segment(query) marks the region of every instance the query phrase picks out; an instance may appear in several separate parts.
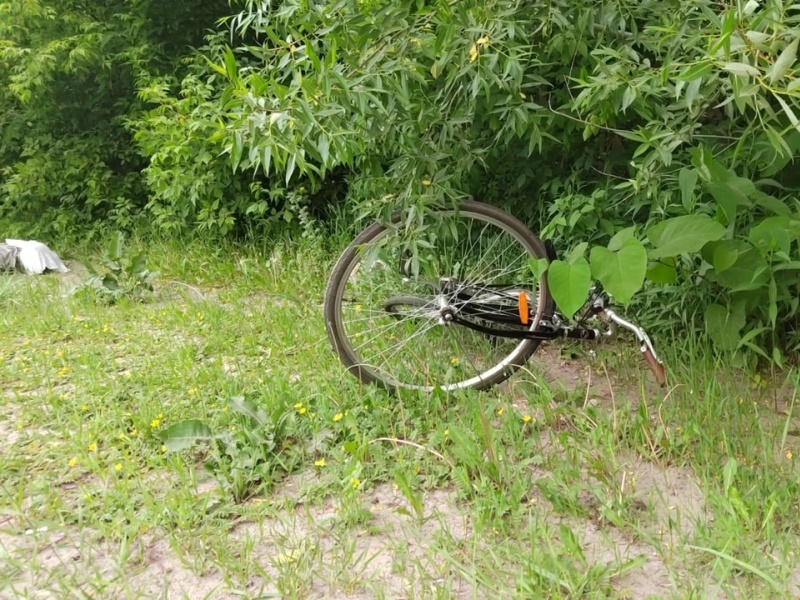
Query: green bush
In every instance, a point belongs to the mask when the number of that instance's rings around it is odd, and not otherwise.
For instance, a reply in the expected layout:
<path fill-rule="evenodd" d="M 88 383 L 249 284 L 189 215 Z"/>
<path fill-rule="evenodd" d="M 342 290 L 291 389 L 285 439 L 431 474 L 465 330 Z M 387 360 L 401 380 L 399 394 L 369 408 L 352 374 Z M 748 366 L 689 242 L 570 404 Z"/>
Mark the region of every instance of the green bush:
<path fill-rule="evenodd" d="M 535 223 L 560 246 L 578 248 L 556 266 L 557 279 L 588 286 L 589 271 L 624 301 L 648 279 L 671 287 L 657 302 L 682 304 L 684 325 L 703 325 L 694 315 L 703 315 L 714 340 L 723 348 L 764 351 L 773 348 L 797 349 L 798 222 L 797 177 L 792 161 L 799 140 L 800 84 L 795 67 L 799 31 L 797 10 L 777 1 L 712 5 L 693 1 L 539 2 L 520 3 L 510 0 L 446 2 L 313 2 L 289 0 L 276 4 L 251 1 L 230 23 L 242 36 L 259 41 L 227 52 L 214 68 L 229 81 L 223 96 L 227 135 L 226 150 L 233 169 L 248 169 L 317 187 L 331 169 L 344 165 L 351 173 L 348 203 L 360 214 L 385 214 L 397 206 L 418 207 L 460 196 L 489 180 L 510 156 L 529 157 L 528 165 L 514 176 L 509 198 L 495 190 L 495 202 Z M 556 283 L 564 304 L 575 304 Z"/>
<path fill-rule="evenodd" d="M 140 111 L 143 103 L 136 96 L 137 82 L 157 75 L 184 71 L 181 59 L 201 41 L 206 28 L 229 10 L 226 0 L 169 2 L 169 9 L 147 0 L 84 1 L 80 0 L 0 0 L 0 214 L 4 219 L 23 223 L 28 236 L 83 235 L 86 229 L 100 225 L 129 228 L 139 221 L 148 196 L 140 173 L 147 163 L 138 153 L 125 121 Z"/>

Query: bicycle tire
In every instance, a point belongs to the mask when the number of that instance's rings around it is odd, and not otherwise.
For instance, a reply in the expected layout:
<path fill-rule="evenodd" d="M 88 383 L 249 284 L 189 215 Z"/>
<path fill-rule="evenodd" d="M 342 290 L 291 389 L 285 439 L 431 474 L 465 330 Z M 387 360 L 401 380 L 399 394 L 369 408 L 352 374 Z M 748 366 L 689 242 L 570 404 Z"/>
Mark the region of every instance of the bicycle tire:
<path fill-rule="evenodd" d="M 359 276 L 358 266 L 364 247 L 398 229 L 394 226 L 401 225 L 401 213 L 395 213 L 387 224 L 376 222 L 366 228 L 343 251 L 331 272 L 324 298 L 323 312 L 327 334 L 335 352 L 348 371 L 365 383 L 378 385 L 389 390 L 401 388 L 420 389 L 428 391 L 438 388 L 448 391 L 459 389 L 487 389 L 507 379 L 526 362 L 539 346 L 540 340 L 532 339 L 514 340 L 513 350 L 495 365 L 465 380 L 444 385 L 435 383 L 425 384 L 409 384 L 389 375 L 361 357 L 348 336 L 343 318 L 345 288 L 352 275 Z M 542 241 L 521 222 L 511 215 L 495 207 L 473 200 L 465 200 L 455 209 L 433 209 L 432 214 L 439 218 L 451 217 L 458 219 L 466 217 L 495 226 L 520 244 L 520 255 L 527 266 L 527 259 L 548 259 L 548 253 Z M 527 329 L 534 330 L 541 319 L 550 317 L 553 312 L 553 301 L 548 290 L 545 276 L 538 283 L 536 310 Z M 406 299 L 408 304 L 423 307 L 423 302 L 401 294 L 395 295 Z"/>

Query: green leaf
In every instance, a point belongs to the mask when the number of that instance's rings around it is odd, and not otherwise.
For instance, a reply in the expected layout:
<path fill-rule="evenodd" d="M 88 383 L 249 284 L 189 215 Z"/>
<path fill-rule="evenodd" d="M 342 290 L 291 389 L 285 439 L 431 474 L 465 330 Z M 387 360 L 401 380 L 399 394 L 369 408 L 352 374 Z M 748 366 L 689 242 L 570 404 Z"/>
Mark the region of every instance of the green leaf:
<path fill-rule="evenodd" d="M 693 198 L 695 188 L 699 175 L 696 169 L 692 169 L 682 168 L 679 174 L 679 186 L 681 193 L 681 202 L 683 207 L 688 210 L 691 206 L 691 202 Z"/>
<path fill-rule="evenodd" d="M 640 241 L 635 238 L 631 238 L 623 243 L 619 251 L 614 252 L 602 247 L 594 247 L 591 252 L 591 274 L 602 283 L 604 288 L 616 300 L 624 305 L 628 304 L 634 295 L 642 286 L 647 268 L 647 253 Z"/>
<path fill-rule="evenodd" d="M 722 69 L 732 74 L 739 76 L 758 76 L 761 72 L 756 68 L 750 64 L 739 62 L 725 62 L 720 65 Z"/>
<path fill-rule="evenodd" d="M 570 318 L 581 308 L 586 301 L 591 280 L 591 272 L 588 262 L 582 257 L 578 257 L 571 263 L 558 260 L 552 262 L 549 268 L 548 282 L 551 293 L 559 309 L 565 317 Z"/>
<path fill-rule="evenodd" d="M 108 273 L 104 275 L 101 283 L 103 287 L 107 290 L 111 292 L 118 292 L 122 290 L 122 286 L 121 286 L 116 278 L 112 274 Z"/>
<path fill-rule="evenodd" d="M 710 62 L 700 62 L 689 67 L 678 76 L 678 80 L 688 82 L 701 78 L 707 75 L 711 72 L 712 66 Z"/>
<path fill-rule="evenodd" d="M 567 258 L 568 263 L 572 264 L 579 259 L 583 259 L 585 253 L 588 248 L 588 242 L 581 242 L 572 250 Z"/>
<path fill-rule="evenodd" d="M 725 270 L 717 273 L 717 277 L 720 284 L 734 291 L 754 290 L 766 285 L 771 276 L 769 266 L 756 248 L 751 247 L 743 252 L 739 252 L 736 262 L 732 266 Z"/>
<path fill-rule="evenodd" d="M 773 330 L 776 326 L 778 309 L 777 300 L 778 291 L 777 290 L 777 284 L 773 276 L 769 281 L 768 290 L 769 301 L 768 310 L 768 315 L 773 328 Z"/>
<path fill-rule="evenodd" d="M 789 217 L 776 216 L 766 218 L 752 228 L 749 233 L 748 237 L 755 247 L 760 249 L 763 253 L 770 251 L 776 251 L 789 253 L 792 239 L 796 237 L 792 233 L 790 225 L 792 221 Z"/>
<path fill-rule="evenodd" d="M 132 276 L 136 276 L 144 273 L 147 269 L 147 255 L 145 249 L 132 258 L 129 266 L 127 270 L 128 274 Z"/>
<path fill-rule="evenodd" d="M 718 273 L 726 270 L 733 266 L 738 258 L 739 254 L 739 244 L 726 244 L 725 241 L 733 241 L 731 240 L 725 240 L 718 243 L 713 251 L 712 263 L 716 272 Z"/>
<path fill-rule="evenodd" d="M 647 230 L 647 236 L 655 248 L 649 252 L 650 259 L 674 256 L 685 253 L 693 253 L 699 251 L 706 243 L 722 238 L 727 230 L 721 224 L 705 216 L 699 215 L 686 215 L 665 220 Z"/>
<path fill-rule="evenodd" d="M 795 114 L 790 107 L 782 97 L 778 94 L 773 94 L 776 99 L 781 106 L 784 112 L 787 116 L 789 120 L 797 131 L 800 131 L 800 122 Z"/>
<path fill-rule="evenodd" d="M 202 421 L 193 419 L 179 422 L 162 431 L 159 436 L 163 443 L 169 451 L 174 452 L 181 451 L 190 448 L 195 444 L 201 441 L 211 440 L 215 437 L 209 427 Z"/>
<path fill-rule="evenodd" d="M 651 263 L 646 273 L 646 278 L 658 284 L 665 285 L 674 284 L 677 280 L 677 272 L 674 258 L 669 257 Z"/>
<path fill-rule="evenodd" d="M 707 187 L 721 209 L 726 218 L 725 224 L 729 224 L 735 221 L 736 216 L 739 206 L 751 206 L 748 198 L 756 193 L 756 188 L 752 181 L 746 178 L 735 176 L 726 171 L 721 169 L 713 174 L 717 176 L 719 172 L 723 178 L 719 179 L 715 179 L 707 183 Z"/>
<path fill-rule="evenodd" d="M 759 206 L 777 215 L 789 217 L 793 215 L 792 211 L 783 201 L 768 194 L 758 191 L 753 196 L 754 202 Z"/>
<path fill-rule="evenodd" d="M 608 245 L 608 249 L 612 251 L 616 251 L 620 249 L 625 242 L 633 237 L 635 232 L 635 227 L 631 226 L 632 227 L 625 228 L 617 232 L 610 240 Z"/>
<path fill-rule="evenodd" d="M 536 260 L 531 259 L 529 262 L 529 265 L 534 276 L 536 281 L 540 280 L 544 274 L 548 269 L 550 263 L 547 258 L 540 258 Z"/>
<path fill-rule="evenodd" d="M 264 173 L 264 175 L 269 176 L 272 157 L 272 146 L 266 145 L 263 152 L 262 166 Z"/>
<path fill-rule="evenodd" d="M 233 170 L 235 172 L 241 160 L 244 146 L 242 133 L 238 130 L 234 132 L 234 138 L 231 150 L 231 165 Z"/>
<path fill-rule="evenodd" d="M 224 56 L 225 70 L 228 77 L 232 81 L 237 81 L 238 77 L 238 72 L 234 55 L 232 49 L 229 47 L 227 47 L 224 52 Z"/>
<path fill-rule="evenodd" d="M 329 154 L 329 141 L 328 137 L 324 132 L 319 137 L 317 145 L 323 167 L 328 164 Z"/>
<path fill-rule="evenodd" d="M 243 396 L 236 396 L 229 399 L 229 408 L 233 411 L 255 420 L 262 427 L 268 424 L 267 416 L 265 412 L 257 407 L 254 403 L 247 401 Z"/>
<path fill-rule="evenodd" d="M 768 70 L 766 74 L 769 79 L 771 85 L 777 81 L 780 80 L 790 67 L 792 67 L 795 61 L 798 48 L 798 44 L 799 38 L 795 38 L 782 52 L 773 64 Z"/>
<path fill-rule="evenodd" d="M 632 104 L 636 97 L 636 89 L 632 87 L 627 87 L 623 94 L 621 110 L 624 113 L 628 107 Z"/>
<path fill-rule="evenodd" d="M 107 258 L 113 262 L 119 261 L 123 257 L 124 247 L 124 235 L 118 231 L 113 235 L 107 251 Z"/>
<path fill-rule="evenodd" d="M 705 324 L 706 330 L 709 336 L 718 347 L 723 350 L 736 350 L 741 339 L 740 332 L 745 323 L 744 310 L 738 315 L 734 315 L 726 308 L 718 304 L 711 304 L 706 308 L 705 315 Z"/>

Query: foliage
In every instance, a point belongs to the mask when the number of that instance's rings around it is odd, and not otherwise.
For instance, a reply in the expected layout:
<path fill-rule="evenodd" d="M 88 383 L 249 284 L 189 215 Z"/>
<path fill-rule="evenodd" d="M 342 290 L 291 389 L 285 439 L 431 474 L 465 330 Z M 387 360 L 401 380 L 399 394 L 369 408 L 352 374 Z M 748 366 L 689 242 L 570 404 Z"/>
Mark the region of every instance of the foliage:
<path fill-rule="evenodd" d="M 186 450 L 201 442 L 209 442 L 211 446 L 206 462 L 207 468 L 219 478 L 224 488 L 238 502 L 267 489 L 279 475 L 293 472 L 303 461 L 303 447 L 297 443 L 300 432 L 296 411 L 287 405 L 280 408 L 274 407 L 268 412 L 242 397 L 232 397 L 227 405 L 237 418 L 228 429 L 216 434 L 204 422 L 192 419 L 178 422 L 162 432 L 160 437 L 169 451 Z"/>
<path fill-rule="evenodd" d="M 343 164 L 351 171 L 349 203 L 361 214 L 385 214 L 397 205 L 409 208 L 460 197 L 510 155 L 531 156 L 532 165 L 515 176 L 516 201 L 498 197 L 502 206 L 543 223 L 543 233 L 563 244 L 591 243 L 568 260 L 554 263 L 551 286 L 570 312 L 589 285 L 589 271 L 626 303 L 646 278 L 671 282 L 683 305 L 716 306 L 745 317 L 735 347 L 765 348 L 781 338 L 788 349 L 797 349 L 797 269 L 791 257 L 797 248 L 797 178 L 791 162 L 800 141 L 800 88 L 795 70 L 798 28 L 796 11 L 778 0 L 714 5 L 685 0 L 667 3 L 647 1 L 521 3 L 511 0 L 447 2 L 313 2 L 289 0 L 278 4 L 251 1 L 230 24 L 241 36 L 259 41 L 226 52 L 213 68 L 229 80 L 223 96 L 228 136 L 226 148 L 233 169 L 249 169 L 318 187 L 331 169 Z M 610 242 L 622 229 L 629 232 L 625 250 Z M 709 261 L 711 244 L 719 244 L 721 263 Z M 779 230 L 779 240 L 763 237 L 766 230 Z M 642 249 L 647 248 L 647 269 L 642 268 Z"/>
<path fill-rule="evenodd" d="M 123 233 L 117 232 L 110 243 L 102 262 L 106 270 L 102 274 L 89 265 L 87 269 L 91 276 L 85 287 L 95 290 L 103 300 L 112 303 L 116 302 L 123 297 L 140 301 L 147 294 L 153 291 L 153 283 L 160 273 L 148 269 L 147 260 L 147 251 L 143 250 L 132 256 L 126 251 Z"/>
<path fill-rule="evenodd" d="M 26 223 L 28 235 L 72 234 L 76 238 L 76 229 L 104 223 L 127 229 L 141 220 L 141 208 L 147 199 L 140 172 L 145 165 L 126 127 L 126 119 L 142 107 L 136 96 L 137 80 L 157 74 L 181 71 L 181 54 L 189 52 L 188 46 L 201 42 L 203 31 L 228 9 L 225 0 L 203 2 L 184 0 L 163 5 L 149 0 L 114 0 L 107 2 L 75 0 L 0 1 L 0 207 L 3 217 Z M 177 28 L 174 19 L 181 19 Z"/>

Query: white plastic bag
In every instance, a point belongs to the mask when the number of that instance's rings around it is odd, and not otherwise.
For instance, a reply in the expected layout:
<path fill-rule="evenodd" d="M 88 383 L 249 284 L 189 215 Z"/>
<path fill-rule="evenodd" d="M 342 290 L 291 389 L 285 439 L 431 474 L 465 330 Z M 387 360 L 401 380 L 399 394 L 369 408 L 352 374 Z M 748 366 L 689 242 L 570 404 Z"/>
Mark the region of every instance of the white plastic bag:
<path fill-rule="evenodd" d="M 62 272 L 66 272 L 69 270 L 56 253 L 51 250 L 44 244 L 40 242 L 31 240 L 22 240 L 6 239 L 6 244 L 19 249 L 17 257 L 17 266 L 26 273 L 31 274 L 40 274 L 47 270 Z"/>

